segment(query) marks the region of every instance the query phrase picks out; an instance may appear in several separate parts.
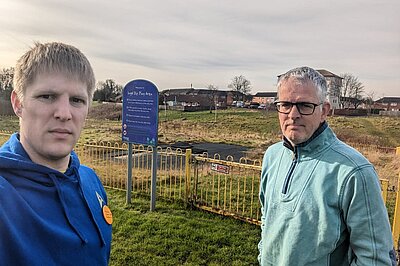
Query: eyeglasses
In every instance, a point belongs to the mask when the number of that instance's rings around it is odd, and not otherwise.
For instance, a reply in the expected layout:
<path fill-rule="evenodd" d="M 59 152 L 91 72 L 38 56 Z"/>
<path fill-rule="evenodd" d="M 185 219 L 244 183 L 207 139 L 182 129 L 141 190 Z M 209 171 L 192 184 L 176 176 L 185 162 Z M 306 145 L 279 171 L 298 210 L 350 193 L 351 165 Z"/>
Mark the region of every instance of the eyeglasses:
<path fill-rule="evenodd" d="M 289 114 L 291 111 L 294 105 L 297 107 L 298 112 L 302 115 L 310 115 L 314 113 L 316 107 L 322 104 L 322 103 L 317 104 L 308 102 L 295 102 L 297 103 L 282 101 L 278 101 L 274 103 L 278 112 L 281 113 L 285 114 Z"/>

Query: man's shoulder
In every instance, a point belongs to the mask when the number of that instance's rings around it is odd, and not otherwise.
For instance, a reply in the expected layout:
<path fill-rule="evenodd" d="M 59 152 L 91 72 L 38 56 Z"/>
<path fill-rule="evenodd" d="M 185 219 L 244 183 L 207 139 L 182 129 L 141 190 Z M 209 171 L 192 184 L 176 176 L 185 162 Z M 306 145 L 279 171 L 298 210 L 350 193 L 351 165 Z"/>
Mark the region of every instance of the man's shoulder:
<path fill-rule="evenodd" d="M 270 160 L 277 158 L 278 153 L 282 153 L 280 152 L 284 149 L 288 149 L 283 146 L 283 142 L 282 141 L 273 144 L 267 148 L 264 154 L 263 161 Z"/>
<path fill-rule="evenodd" d="M 99 179 L 95 171 L 91 168 L 85 165 L 80 165 L 79 168 L 79 173 L 82 178 L 82 175 L 85 179 L 96 180 L 96 181 L 99 180 Z"/>
<path fill-rule="evenodd" d="M 82 171 L 87 173 L 91 173 L 95 174 L 95 171 L 91 168 L 83 164 L 81 164 L 79 165 L 79 169 L 80 173 Z"/>
<path fill-rule="evenodd" d="M 275 143 L 271 145 L 267 148 L 265 153 L 268 154 L 274 154 L 279 151 L 283 149 L 284 148 L 286 148 L 283 145 L 283 141 L 281 141 L 276 143 Z"/>
<path fill-rule="evenodd" d="M 283 141 L 278 141 L 280 142 L 277 142 L 271 145 L 267 148 L 267 152 L 269 150 L 279 150 L 283 148 L 284 148 L 283 143 Z"/>
<path fill-rule="evenodd" d="M 351 146 L 339 140 L 336 142 L 330 147 L 333 152 L 338 159 L 342 159 L 343 160 L 352 162 L 357 165 L 366 164 L 370 164 L 367 158 L 358 151 L 358 150 Z"/>

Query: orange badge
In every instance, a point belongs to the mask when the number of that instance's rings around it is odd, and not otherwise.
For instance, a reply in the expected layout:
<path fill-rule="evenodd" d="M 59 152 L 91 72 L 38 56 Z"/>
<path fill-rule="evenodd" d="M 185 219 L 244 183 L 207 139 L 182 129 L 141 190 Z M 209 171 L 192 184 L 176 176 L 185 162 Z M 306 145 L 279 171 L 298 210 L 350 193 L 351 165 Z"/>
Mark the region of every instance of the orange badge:
<path fill-rule="evenodd" d="M 103 217 L 108 224 L 111 225 L 113 221 L 112 213 L 110 209 L 107 205 L 105 205 L 102 207 Z"/>

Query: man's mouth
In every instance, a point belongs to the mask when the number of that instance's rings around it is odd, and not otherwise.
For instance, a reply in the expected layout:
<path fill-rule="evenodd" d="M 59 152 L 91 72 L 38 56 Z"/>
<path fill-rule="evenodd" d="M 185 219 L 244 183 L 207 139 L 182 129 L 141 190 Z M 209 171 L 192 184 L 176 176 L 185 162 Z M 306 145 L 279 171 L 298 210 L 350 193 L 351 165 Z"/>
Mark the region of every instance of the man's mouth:
<path fill-rule="evenodd" d="M 68 135 L 73 133 L 70 130 L 62 128 L 54 128 L 56 129 L 52 129 L 48 131 L 53 134 L 64 135 Z"/>

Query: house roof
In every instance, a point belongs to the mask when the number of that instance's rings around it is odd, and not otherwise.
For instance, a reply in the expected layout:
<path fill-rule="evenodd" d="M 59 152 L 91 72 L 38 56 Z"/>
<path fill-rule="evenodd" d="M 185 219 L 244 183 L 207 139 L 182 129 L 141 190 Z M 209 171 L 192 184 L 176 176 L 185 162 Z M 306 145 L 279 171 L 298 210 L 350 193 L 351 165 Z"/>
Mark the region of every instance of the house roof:
<path fill-rule="evenodd" d="M 162 94 L 177 95 L 184 95 L 189 94 L 189 93 L 194 91 L 196 89 L 192 88 L 173 88 L 171 89 L 166 89 L 161 92 Z"/>
<path fill-rule="evenodd" d="M 315 70 L 317 71 L 322 75 L 325 77 L 334 77 L 338 78 L 343 79 L 343 78 L 331 72 L 324 69 L 319 69 Z"/>
<path fill-rule="evenodd" d="M 316 69 L 316 71 L 317 71 L 322 75 L 325 77 L 334 77 L 342 79 L 341 77 L 331 72 L 324 69 Z M 277 76 L 278 78 L 284 74 L 281 74 Z"/>
<path fill-rule="evenodd" d="M 275 97 L 277 96 L 277 92 L 259 92 L 255 94 L 254 97 Z"/>
<path fill-rule="evenodd" d="M 161 92 L 161 94 L 170 95 L 205 95 L 212 94 L 221 96 L 225 96 L 229 93 L 227 92 L 229 91 L 217 90 L 216 91 L 204 88 L 173 88 L 171 89 L 166 89 Z"/>
<path fill-rule="evenodd" d="M 375 101 L 375 103 L 400 103 L 400 97 L 383 97 Z"/>

